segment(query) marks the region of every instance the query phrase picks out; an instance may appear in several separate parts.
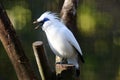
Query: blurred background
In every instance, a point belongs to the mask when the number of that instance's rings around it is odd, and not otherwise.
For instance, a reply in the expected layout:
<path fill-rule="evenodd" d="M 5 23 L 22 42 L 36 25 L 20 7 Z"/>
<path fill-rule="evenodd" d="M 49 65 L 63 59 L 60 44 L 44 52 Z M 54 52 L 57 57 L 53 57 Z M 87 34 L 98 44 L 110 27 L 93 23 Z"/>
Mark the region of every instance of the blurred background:
<path fill-rule="evenodd" d="M 79 0 L 79 3 L 77 13 L 77 23 L 80 34 L 79 39 L 80 37 L 80 45 L 82 49 L 84 56 L 85 60 L 85 64 L 81 64 L 81 80 L 120 80 L 120 0 Z M 47 11 L 51 11 L 59 13 L 62 6 L 64 0 L 0 0 L 3 4 L 11 21 L 22 44 L 26 54 L 28 57 L 33 68 L 36 72 L 36 75 L 39 75 L 38 72 L 33 52 L 32 47 L 32 43 L 36 41 L 41 40 L 44 42 L 45 48 L 48 54 L 50 62 L 50 64 L 54 65 L 54 60 L 53 62 L 54 55 L 51 51 L 48 45 L 45 34 L 42 30 L 34 30 L 35 25 L 31 23 L 38 18 L 43 12 Z M 17 77 L 12 65 L 5 51 L 1 42 L 0 43 L 0 80 L 17 80 Z"/>

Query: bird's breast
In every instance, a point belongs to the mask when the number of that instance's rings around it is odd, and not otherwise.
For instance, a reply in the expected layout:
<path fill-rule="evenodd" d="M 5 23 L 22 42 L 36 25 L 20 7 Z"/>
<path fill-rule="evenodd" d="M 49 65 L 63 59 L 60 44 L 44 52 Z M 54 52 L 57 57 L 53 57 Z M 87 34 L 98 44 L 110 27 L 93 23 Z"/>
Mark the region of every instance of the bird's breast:
<path fill-rule="evenodd" d="M 61 57 L 68 58 L 75 56 L 75 54 L 74 49 L 71 45 L 67 40 L 66 37 L 61 33 L 57 32 L 53 34 L 48 33 L 47 35 L 48 41 L 53 52 L 57 55 Z M 53 32 L 52 31 L 52 33 L 53 33 Z"/>

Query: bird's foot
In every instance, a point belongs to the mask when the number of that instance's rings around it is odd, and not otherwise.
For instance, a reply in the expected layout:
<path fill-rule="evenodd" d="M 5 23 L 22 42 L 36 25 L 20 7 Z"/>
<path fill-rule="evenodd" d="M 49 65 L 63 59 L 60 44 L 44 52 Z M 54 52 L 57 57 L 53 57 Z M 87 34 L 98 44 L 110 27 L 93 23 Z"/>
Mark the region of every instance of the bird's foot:
<path fill-rule="evenodd" d="M 56 64 L 62 64 L 62 62 L 56 62 Z"/>

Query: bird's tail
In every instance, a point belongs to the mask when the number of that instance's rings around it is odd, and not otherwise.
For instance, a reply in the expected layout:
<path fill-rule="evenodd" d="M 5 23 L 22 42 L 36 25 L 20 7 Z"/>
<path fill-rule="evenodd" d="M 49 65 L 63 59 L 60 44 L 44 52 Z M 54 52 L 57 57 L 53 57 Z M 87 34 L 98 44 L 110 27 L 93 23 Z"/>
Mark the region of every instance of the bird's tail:
<path fill-rule="evenodd" d="M 75 76 L 78 77 L 80 76 L 80 69 L 76 69 L 76 73 Z"/>
<path fill-rule="evenodd" d="M 79 67 L 80 69 L 78 61 L 78 56 L 74 56 L 76 57 L 68 58 L 67 60 L 68 64 L 73 64 L 75 67 L 75 72 L 76 70 L 75 75 L 77 77 L 79 77 L 80 73 L 80 71 Z"/>

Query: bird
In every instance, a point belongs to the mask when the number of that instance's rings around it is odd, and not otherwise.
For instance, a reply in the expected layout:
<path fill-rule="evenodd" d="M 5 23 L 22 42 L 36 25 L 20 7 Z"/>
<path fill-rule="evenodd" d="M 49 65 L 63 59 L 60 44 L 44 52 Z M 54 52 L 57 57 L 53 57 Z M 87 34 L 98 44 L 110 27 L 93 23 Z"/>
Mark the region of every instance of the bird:
<path fill-rule="evenodd" d="M 79 60 L 80 58 L 83 63 L 85 62 L 83 58 L 82 50 L 81 50 L 80 46 L 77 41 L 73 34 L 67 27 L 64 23 L 58 16 L 56 13 L 49 11 L 47 11 L 43 13 L 37 20 L 33 22 L 34 24 L 38 23 L 38 26 L 34 28 L 37 29 L 41 26 L 42 29 L 45 33 L 46 34 L 49 45 L 54 54 L 58 56 L 63 59 L 66 59 L 68 64 L 71 64 L 75 66 L 76 70 L 76 75 L 79 76 L 80 74 L 80 69 Z"/>

